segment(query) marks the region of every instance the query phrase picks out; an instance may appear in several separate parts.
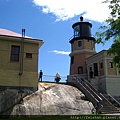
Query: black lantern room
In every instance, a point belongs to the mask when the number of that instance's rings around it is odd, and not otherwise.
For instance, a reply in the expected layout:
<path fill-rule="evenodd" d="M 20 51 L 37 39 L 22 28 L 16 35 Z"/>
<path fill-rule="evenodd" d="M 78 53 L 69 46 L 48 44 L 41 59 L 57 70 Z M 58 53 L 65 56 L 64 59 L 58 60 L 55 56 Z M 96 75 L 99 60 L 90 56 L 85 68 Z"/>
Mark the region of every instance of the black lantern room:
<path fill-rule="evenodd" d="M 71 44 L 74 40 L 81 39 L 93 40 L 94 42 L 95 38 L 93 36 L 92 38 L 91 32 L 92 24 L 88 22 L 84 22 L 83 19 L 83 17 L 80 17 L 80 22 L 77 22 L 72 25 L 73 31 L 74 29 L 74 34 L 72 40 L 70 40 L 70 42 Z"/>

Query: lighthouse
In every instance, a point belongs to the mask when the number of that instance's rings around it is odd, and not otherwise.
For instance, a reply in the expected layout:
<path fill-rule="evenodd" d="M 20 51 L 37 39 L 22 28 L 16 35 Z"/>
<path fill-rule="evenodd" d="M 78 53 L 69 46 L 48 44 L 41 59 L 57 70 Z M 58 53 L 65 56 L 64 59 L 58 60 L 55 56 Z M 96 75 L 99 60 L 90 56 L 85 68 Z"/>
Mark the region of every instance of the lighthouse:
<path fill-rule="evenodd" d="M 83 17 L 80 17 L 80 21 L 75 23 L 72 25 L 73 31 L 73 36 L 70 40 L 69 42 L 71 45 L 71 53 L 69 54 L 70 58 L 70 72 L 68 76 L 68 81 L 71 81 L 72 80 L 72 76 L 74 76 L 74 75 L 82 78 L 86 78 L 88 77 L 87 72 L 86 59 L 91 56 L 92 56 L 96 53 L 95 49 L 95 45 L 94 43 L 95 39 L 96 38 L 92 37 L 91 32 L 92 24 L 88 22 L 85 22 L 83 19 Z"/>

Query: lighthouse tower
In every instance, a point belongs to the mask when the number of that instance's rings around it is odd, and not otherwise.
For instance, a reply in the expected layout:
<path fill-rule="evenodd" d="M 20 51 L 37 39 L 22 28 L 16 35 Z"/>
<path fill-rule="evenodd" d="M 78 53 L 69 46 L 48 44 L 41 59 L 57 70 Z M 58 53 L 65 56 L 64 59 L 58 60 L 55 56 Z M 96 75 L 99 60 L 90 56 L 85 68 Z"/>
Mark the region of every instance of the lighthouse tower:
<path fill-rule="evenodd" d="M 71 45 L 70 62 L 70 75 L 68 76 L 68 80 L 74 75 L 79 77 L 86 78 L 87 76 L 87 70 L 86 63 L 86 59 L 96 53 L 95 49 L 95 45 L 94 44 L 95 39 L 96 38 L 92 37 L 91 32 L 92 24 L 88 22 L 83 21 L 83 17 L 80 17 L 80 22 L 77 22 L 72 25 L 72 26 L 74 33 L 73 37 L 71 37 L 73 38 L 69 41 Z"/>

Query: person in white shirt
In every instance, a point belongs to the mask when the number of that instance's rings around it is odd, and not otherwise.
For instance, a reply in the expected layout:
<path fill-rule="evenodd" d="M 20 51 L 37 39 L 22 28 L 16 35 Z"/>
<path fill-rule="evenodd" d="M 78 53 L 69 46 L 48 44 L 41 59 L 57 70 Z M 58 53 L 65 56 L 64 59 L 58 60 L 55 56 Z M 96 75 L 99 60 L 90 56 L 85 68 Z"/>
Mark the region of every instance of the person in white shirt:
<path fill-rule="evenodd" d="M 55 77 L 55 81 L 58 83 L 59 82 L 61 78 L 59 73 L 57 72 Z"/>

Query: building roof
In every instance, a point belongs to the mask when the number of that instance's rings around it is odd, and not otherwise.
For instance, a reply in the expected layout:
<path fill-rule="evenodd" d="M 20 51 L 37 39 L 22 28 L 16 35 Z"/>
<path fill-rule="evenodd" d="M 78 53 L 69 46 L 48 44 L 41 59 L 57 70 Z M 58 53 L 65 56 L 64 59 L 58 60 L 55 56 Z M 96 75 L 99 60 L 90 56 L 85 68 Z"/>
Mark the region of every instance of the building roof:
<path fill-rule="evenodd" d="M 1 35 L 4 36 L 2 35 L 7 36 L 18 37 L 22 37 L 22 34 L 17 33 L 9 30 L 0 28 L 0 37 Z M 32 37 L 25 36 L 25 38 L 30 38 Z"/>
<path fill-rule="evenodd" d="M 88 60 L 101 54 L 102 54 L 108 50 L 101 50 L 100 52 L 96 53 L 93 55 L 87 58 L 86 60 Z"/>
<path fill-rule="evenodd" d="M 12 38 L 19 39 L 19 41 L 22 37 L 22 34 L 17 33 L 6 29 L 0 28 L 0 37 L 5 38 L 10 38 L 14 39 Z M 32 41 L 39 43 L 39 47 L 40 46 L 43 44 L 43 40 L 37 39 L 27 36 L 23 37 L 26 38 L 24 39 L 30 42 L 34 42 Z M 41 44 L 41 42 L 42 42 L 42 43 Z"/>

